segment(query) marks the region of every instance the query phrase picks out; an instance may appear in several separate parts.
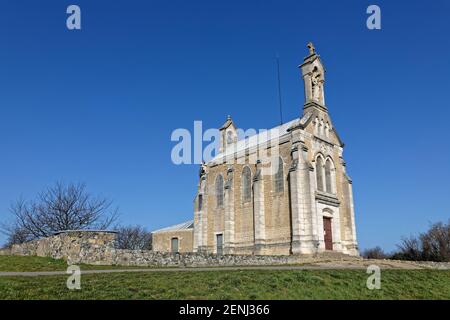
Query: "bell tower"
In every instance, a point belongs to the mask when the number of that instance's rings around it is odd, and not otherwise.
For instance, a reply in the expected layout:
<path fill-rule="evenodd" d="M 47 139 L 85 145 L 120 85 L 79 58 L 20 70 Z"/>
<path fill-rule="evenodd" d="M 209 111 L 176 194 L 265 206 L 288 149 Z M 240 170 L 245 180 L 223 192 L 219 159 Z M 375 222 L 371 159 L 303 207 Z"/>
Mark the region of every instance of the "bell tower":
<path fill-rule="evenodd" d="M 301 70 L 302 77 L 304 82 L 305 100 L 304 107 L 304 112 L 308 109 L 313 108 L 318 109 L 327 113 L 327 109 L 325 105 L 324 85 L 325 79 L 325 69 L 320 59 L 320 56 L 316 52 L 314 46 L 310 41 L 307 46 L 309 50 L 309 54 L 304 59 L 304 61 L 299 67 Z"/>

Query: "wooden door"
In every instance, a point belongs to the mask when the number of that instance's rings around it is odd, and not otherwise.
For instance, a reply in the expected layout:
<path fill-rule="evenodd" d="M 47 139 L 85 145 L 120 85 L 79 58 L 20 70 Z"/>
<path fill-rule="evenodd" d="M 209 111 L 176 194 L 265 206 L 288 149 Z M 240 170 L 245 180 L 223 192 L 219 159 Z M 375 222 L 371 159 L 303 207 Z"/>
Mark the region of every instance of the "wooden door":
<path fill-rule="evenodd" d="M 325 245 L 325 249 L 328 250 L 333 250 L 332 237 L 332 229 L 331 218 L 324 217 L 323 220 L 324 239 Z"/>

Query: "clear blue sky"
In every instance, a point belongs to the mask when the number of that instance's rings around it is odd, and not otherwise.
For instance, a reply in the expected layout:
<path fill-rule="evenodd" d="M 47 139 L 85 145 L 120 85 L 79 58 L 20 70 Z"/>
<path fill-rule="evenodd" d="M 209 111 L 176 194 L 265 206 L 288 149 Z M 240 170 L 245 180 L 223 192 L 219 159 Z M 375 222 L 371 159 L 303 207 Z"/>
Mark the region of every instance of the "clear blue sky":
<path fill-rule="evenodd" d="M 344 155 L 353 181 L 358 235 L 361 248 L 379 245 L 388 250 L 394 249 L 401 237 L 426 230 L 430 223 L 449 219 L 450 175 L 449 93 L 450 89 L 450 2 L 445 0 L 425 1 L 262 1 L 258 0 L 222 1 L 171 0 L 151 1 L 25 1 L 2 1 L 0 15 L 0 221 L 8 220 L 10 202 L 20 196 L 31 198 L 40 190 L 58 180 L 86 183 L 90 191 L 109 197 L 121 208 L 123 224 L 141 224 L 153 229 L 190 219 L 193 215 L 192 202 L 196 191 L 198 165 L 175 166 L 171 161 L 171 132 L 177 128 L 193 129 L 193 120 L 202 120 L 205 128 L 221 126 L 229 113 L 240 128 L 270 128 L 278 123 L 276 71 L 275 56 L 279 54 L 285 121 L 298 117 L 303 103 L 303 87 L 297 67 L 307 53 L 306 42 L 313 41 L 326 66 L 326 101 L 334 123 L 346 145 Z M 366 27 L 366 7 L 377 3 L 382 9 L 382 31 L 369 31 Z M 66 30 L 66 7 L 71 4 L 80 5 L 82 13 L 82 31 Z"/>

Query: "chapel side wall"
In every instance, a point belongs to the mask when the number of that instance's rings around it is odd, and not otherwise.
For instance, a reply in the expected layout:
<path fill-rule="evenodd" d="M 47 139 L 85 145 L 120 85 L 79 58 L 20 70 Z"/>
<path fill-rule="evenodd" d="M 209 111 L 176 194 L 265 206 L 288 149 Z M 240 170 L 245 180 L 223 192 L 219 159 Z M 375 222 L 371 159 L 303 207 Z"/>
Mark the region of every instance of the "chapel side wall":
<path fill-rule="evenodd" d="M 224 164 L 220 164 L 209 168 L 207 180 L 209 193 L 208 191 L 207 199 L 208 203 L 207 208 L 207 245 L 206 250 L 211 253 L 216 251 L 216 234 L 220 233 L 224 234 L 225 232 L 224 224 L 225 220 L 225 190 L 223 190 L 224 194 L 224 203 L 221 207 L 217 207 L 215 182 L 218 175 L 221 174 L 224 182 L 224 187 L 227 179 L 227 166 Z"/>
<path fill-rule="evenodd" d="M 282 192 L 276 192 L 274 177 L 272 173 L 272 167 L 269 175 L 264 176 L 264 191 L 265 213 L 266 239 L 265 244 L 264 254 L 275 255 L 286 255 L 290 254 L 291 244 L 291 222 L 290 199 L 290 193 L 288 180 L 289 170 L 292 164 L 291 155 L 291 142 L 287 141 L 279 145 L 279 154 L 282 158 L 283 162 L 283 177 L 284 187 Z"/>
<path fill-rule="evenodd" d="M 207 205 L 208 241 L 208 252 L 215 252 L 216 243 L 215 242 L 217 233 L 221 233 L 225 234 L 224 225 L 224 208 L 217 208 L 215 190 L 215 184 L 217 175 L 222 174 L 225 184 L 227 180 L 227 170 L 232 167 L 232 181 L 234 212 L 234 254 L 253 254 L 255 249 L 254 220 L 254 194 L 252 193 L 251 201 L 243 201 L 242 194 L 242 173 L 245 166 L 249 167 L 251 171 L 251 179 L 253 187 L 256 170 L 256 164 L 249 164 L 249 155 L 244 155 L 239 158 L 234 160 L 234 164 L 221 164 L 210 167 L 208 173 L 208 188 L 209 192 L 207 196 L 208 206 Z M 266 233 L 265 244 L 262 250 L 262 254 L 273 254 L 278 255 L 290 253 L 291 231 L 291 224 L 290 199 L 288 179 L 289 169 L 291 165 L 291 145 L 290 141 L 286 141 L 279 146 L 279 153 L 283 160 L 284 190 L 278 194 L 274 190 L 274 182 L 270 166 L 266 175 L 263 176 L 264 192 L 265 229 Z"/>
<path fill-rule="evenodd" d="M 248 164 L 249 159 L 246 155 L 245 160 L 239 159 L 240 163 L 244 162 L 247 164 L 234 164 L 234 182 L 233 186 L 234 190 L 235 228 L 235 254 L 252 254 L 254 250 L 254 220 L 253 222 L 254 214 L 253 202 L 254 196 L 252 191 L 250 201 L 243 202 L 242 195 L 242 173 L 246 165 L 251 169 L 251 182 L 253 185 L 253 179 L 256 172 L 256 168 L 255 164 Z"/>

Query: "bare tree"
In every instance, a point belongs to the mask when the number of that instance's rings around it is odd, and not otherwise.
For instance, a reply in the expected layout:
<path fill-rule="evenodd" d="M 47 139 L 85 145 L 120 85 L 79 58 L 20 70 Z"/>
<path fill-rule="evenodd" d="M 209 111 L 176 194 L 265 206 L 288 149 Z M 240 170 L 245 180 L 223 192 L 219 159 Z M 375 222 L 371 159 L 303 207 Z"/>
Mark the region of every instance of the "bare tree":
<path fill-rule="evenodd" d="M 420 235 L 420 240 L 422 248 L 422 259 L 430 261 L 450 261 L 450 222 L 446 225 L 441 222 L 433 225 L 431 227 L 426 233 Z"/>
<path fill-rule="evenodd" d="M 13 225 L 3 225 L 2 228 L 2 232 L 7 235 L 7 240 L 4 246 L 4 247 L 8 248 L 12 246 L 14 244 L 18 244 L 26 242 L 34 239 L 34 237 L 27 231 L 19 228 Z"/>
<path fill-rule="evenodd" d="M 115 229 L 118 233 L 116 239 L 116 247 L 119 249 L 146 250 L 152 250 L 152 234 L 144 228 L 140 226 L 123 226 Z"/>
<path fill-rule="evenodd" d="M 399 250 L 400 251 L 396 252 L 393 256 L 393 259 L 408 260 L 417 261 L 422 260 L 421 250 L 420 243 L 418 239 L 412 236 L 408 238 L 402 238 L 401 243 L 397 246 Z"/>
<path fill-rule="evenodd" d="M 398 246 L 399 250 L 393 257 L 395 259 L 399 259 L 421 261 L 450 261 L 450 221 L 446 224 L 441 222 L 433 224 L 427 232 L 421 233 L 418 237 L 402 238 L 402 243 Z"/>
<path fill-rule="evenodd" d="M 14 217 L 13 223 L 9 225 L 3 225 L 2 230 L 8 237 L 9 242 L 14 242 L 25 241 L 41 237 L 47 237 L 58 231 L 66 230 L 95 229 L 105 229 L 111 226 L 118 216 L 118 208 L 112 208 L 112 202 L 103 197 L 95 197 L 88 193 L 84 184 L 65 184 L 58 182 L 53 186 L 48 188 L 39 194 L 35 200 L 27 201 L 20 199 L 11 205 L 11 212 Z"/>

